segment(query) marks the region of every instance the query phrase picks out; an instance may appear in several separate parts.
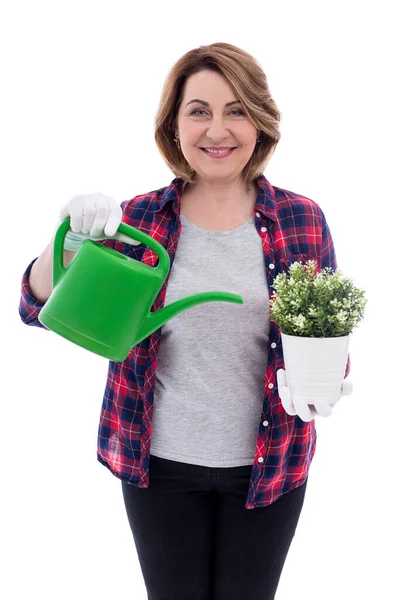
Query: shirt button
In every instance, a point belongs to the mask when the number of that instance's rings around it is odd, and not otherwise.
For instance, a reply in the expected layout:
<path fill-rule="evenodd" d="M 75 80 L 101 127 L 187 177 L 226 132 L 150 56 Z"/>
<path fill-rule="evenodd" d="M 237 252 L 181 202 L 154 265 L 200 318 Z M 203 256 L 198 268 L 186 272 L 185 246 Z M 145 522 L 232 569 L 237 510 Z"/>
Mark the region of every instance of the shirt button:
<path fill-rule="evenodd" d="M 259 217 L 260 217 L 260 213 L 258 212 L 256 212 L 256 216 Z"/>
<path fill-rule="evenodd" d="M 266 232 L 267 231 L 266 227 L 261 227 L 261 232 Z"/>
<path fill-rule="evenodd" d="M 263 457 L 259 457 L 258 460 L 258 462 L 262 463 L 264 460 L 264 458 Z"/>
<path fill-rule="evenodd" d="M 274 348 L 275 348 L 277 344 L 275 343 L 271 343 L 271 347 Z"/>
<path fill-rule="evenodd" d="M 272 269 L 276 268 L 275 267 L 275 266 L 272 262 L 270 265 L 269 263 L 269 268 Z"/>
<path fill-rule="evenodd" d="M 268 426 L 268 421 L 264 421 L 263 424 L 263 426 L 266 426 L 264 427 Z"/>
<path fill-rule="evenodd" d="M 269 386 L 268 387 L 271 389 L 275 386 L 273 385 L 275 384 L 271 383 L 267 385 Z"/>

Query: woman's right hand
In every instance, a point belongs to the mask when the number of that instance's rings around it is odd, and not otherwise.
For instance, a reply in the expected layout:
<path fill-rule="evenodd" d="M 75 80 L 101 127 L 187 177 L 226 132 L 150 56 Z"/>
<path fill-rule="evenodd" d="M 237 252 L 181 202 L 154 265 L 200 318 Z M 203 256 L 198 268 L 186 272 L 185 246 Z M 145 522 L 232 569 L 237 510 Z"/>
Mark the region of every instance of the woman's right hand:
<path fill-rule="evenodd" d="M 59 222 L 56 228 L 68 217 L 70 217 L 70 229 L 67 233 L 65 238 L 64 249 L 69 250 L 77 251 L 80 247 L 85 239 L 92 239 L 96 241 L 113 237 L 120 241 L 134 245 L 138 245 L 142 243 L 124 235 L 117 231 L 122 219 L 122 208 L 114 199 L 101 193 L 94 193 L 83 195 L 75 195 L 62 208 L 59 215 Z"/>

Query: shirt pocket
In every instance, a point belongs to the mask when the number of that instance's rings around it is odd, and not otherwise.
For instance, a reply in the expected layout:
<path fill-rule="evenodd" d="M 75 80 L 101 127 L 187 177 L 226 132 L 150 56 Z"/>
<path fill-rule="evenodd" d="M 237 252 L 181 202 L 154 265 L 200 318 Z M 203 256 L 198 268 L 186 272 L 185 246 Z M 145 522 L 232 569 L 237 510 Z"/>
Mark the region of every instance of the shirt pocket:
<path fill-rule="evenodd" d="M 279 272 L 283 272 L 287 273 L 290 267 L 294 262 L 298 262 L 304 265 L 308 260 L 316 260 L 318 265 L 318 259 L 316 256 L 312 256 L 308 253 L 291 253 L 279 259 L 279 263 L 280 267 Z"/>

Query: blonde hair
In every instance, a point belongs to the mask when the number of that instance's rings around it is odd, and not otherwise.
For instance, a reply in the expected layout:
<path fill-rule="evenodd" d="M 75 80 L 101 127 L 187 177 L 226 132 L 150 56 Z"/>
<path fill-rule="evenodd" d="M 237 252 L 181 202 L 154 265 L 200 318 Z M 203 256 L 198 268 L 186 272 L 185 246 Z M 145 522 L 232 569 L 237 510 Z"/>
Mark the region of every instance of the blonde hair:
<path fill-rule="evenodd" d="M 220 42 L 193 49 L 182 56 L 171 68 L 164 84 L 158 109 L 155 118 L 155 142 L 164 160 L 175 176 L 184 179 L 183 191 L 187 185 L 195 183 L 195 173 L 174 141 L 177 117 L 183 97 L 183 88 L 188 77 L 200 71 L 207 69 L 218 72 L 225 77 L 236 93 L 243 105 L 250 121 L 260 132 L 260 138 L 249 161 L 244 168 L 242 174 L 246 189 L 250 189 L 251 183 L 262 174 L 271 157 L 280 139 L 279 123 L 281 119 L 281 113 L 271 95 L 266 76 L 258 62 L 248 53 L 234 45 Z"/>

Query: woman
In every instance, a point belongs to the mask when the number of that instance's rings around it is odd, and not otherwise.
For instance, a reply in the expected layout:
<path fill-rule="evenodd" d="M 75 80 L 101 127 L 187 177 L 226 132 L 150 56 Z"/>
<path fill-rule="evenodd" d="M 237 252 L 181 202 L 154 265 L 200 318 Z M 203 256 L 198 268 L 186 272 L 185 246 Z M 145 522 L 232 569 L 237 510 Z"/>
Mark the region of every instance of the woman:
<path fill-rule="evenodd" d="M 313 200 L 271 185 L 262 174 L 279 140 L 280 112 L 271 96 L 263 69 L 249 54 L 231 44 L 217 43 L 189 51 L 172 67 L 164 86 L 156 119 L 155 139 L 162 156 L 176 177 L 170 185 L 121 203 L 122 220 L 152 236 L 168 250 L 172 266 L 152 311 L 192 293 L 217 290 L 242 294 L 244 306 L 212 301 L 182 312 L 134 347 L 124 362 L 110 362 L 98 433 L 98 460 L 121 480 L 124 502 L 150 600 L 273 600 L 303 505 L 309 469 L 317 445 L 314 421 L 307 422 L 285 412 L 278 393 L 276 371 L 284 367 L 280 331 L 269 319 L 269 299 L 274 278 L 296 260 L 318 259 L 318 268 L 336 267 L 334 246 L 323 212 Z M 36 317 L 43 305 L 29 275 L 35 259 L 23 274 L 20 315 L 27 325 L 42 326 Z M 143 244 L 131 245 L 119 239 L 103 239 L 100 243 L 150 265 L 157 264 L 157 255 Z M 119 224 L 109 198 L 96 194 L 91 206 L 109 206 L 102 227 L 105 235 L 113 235 Z M 71 229 L 98 239 L 101 233 L 83 224 L 84 211 Z M 87 236 L 68 233 L 69 250 L 76 250 Z M 79 196 L 80 207 L 90 199 Z"/>

